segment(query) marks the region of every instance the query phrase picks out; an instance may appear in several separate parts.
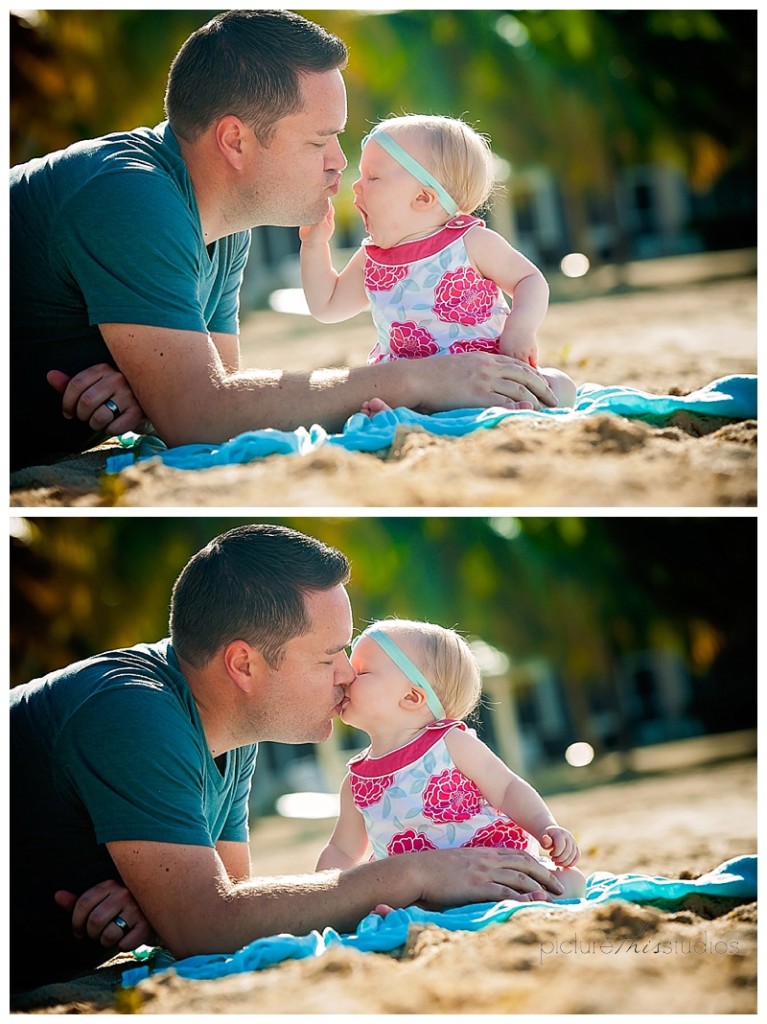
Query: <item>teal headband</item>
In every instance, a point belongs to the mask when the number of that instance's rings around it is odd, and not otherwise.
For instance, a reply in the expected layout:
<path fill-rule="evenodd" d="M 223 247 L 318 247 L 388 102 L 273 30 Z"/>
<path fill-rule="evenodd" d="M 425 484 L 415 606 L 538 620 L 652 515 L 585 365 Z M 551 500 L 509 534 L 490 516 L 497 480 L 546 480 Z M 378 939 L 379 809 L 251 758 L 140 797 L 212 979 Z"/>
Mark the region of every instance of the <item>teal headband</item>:
<path fill-rule="evenodd" d="M 374 640 L 389 656 L 407 677 L 413 683 L 424 691 L 426 698 L 427 705 L 438 721 L 446 717 L 445 710 L 431 685 L 416 666 L 390 637 L 380 629 L 370 628 L 358 636 L 352 645 L 352 649 L 362 637 L 368 637 Z"/>
<path fill-rule="evenodd" d="M 389 135 L 379 125 L 372 129 L 368 135 L 364 137 L 361 144 L 362 149 L 371 138 L 372 138 L 394 159 L 421 183 L 433 189 L 436 193 L 441 205 L 450 216 L 456 216 L 460 211 L 458 205 L 434 176 L 408 153 Z"/>

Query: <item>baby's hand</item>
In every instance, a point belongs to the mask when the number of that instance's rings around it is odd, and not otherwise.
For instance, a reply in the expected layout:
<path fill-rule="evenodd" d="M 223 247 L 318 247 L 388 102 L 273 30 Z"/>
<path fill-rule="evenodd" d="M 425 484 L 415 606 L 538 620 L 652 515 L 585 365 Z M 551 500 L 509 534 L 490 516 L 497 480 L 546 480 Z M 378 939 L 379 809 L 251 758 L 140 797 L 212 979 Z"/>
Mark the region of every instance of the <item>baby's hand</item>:
<path fill-rule="evenodd" d="M 332 203 L 328 199 L 328 208 L 324 217 L 317 223 L 310 225 L 306 225 L 299 228 L 299 237 L 302 244 L 307 245 L 319 245 L 328 244 L 334 233 L 334 209 Z"/>
<path fill-rule="evenodd" d="M 554 862 L 561 867 L 571 867 L 579 861 L 580 851 L 573 835 L 567 830 L 558 826 L 552 826 L 547 828 L 541 837 L 541 845 Z"/>
<path fill-rule="evenodd" d="M 500 349 L 502 354 L 519 360 L 537 369 L 538 365 L 538 354 L 536 336 L 528 331 L 519 330 L 515 331 L 511 326 L 511 316 L 507 320 L 507 325 L 501 337 Z"/>

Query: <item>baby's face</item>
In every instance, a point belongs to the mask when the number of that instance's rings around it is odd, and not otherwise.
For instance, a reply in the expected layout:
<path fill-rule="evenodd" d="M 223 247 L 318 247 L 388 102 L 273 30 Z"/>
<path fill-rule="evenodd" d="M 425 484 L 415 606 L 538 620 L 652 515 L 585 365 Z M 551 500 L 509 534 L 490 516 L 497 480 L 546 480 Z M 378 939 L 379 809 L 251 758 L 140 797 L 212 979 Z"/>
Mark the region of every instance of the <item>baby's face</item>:
<path fill-rule="evenodd" d="M 412 684 L 384 650 L 373 640 L 363 635 L 355 644 L 349 660 L 355 673 L 355 679 L 347 688 L 348 700 L 341 713 L 342 721 L 367 731 L 381 724 L 388 724 L 397 713 L 400 699 L 408 692 Z"/>
<path fill-rule="evenodd" d="M 372 138 L 363 147 L 360 163 L 360 176 L 353 186 L 356 206 L 362 217 L 366 230 L 376 245 L 385 248 L 390 248 L 423 228 L 422 219 L 414 205 L 423 186 Z"/>

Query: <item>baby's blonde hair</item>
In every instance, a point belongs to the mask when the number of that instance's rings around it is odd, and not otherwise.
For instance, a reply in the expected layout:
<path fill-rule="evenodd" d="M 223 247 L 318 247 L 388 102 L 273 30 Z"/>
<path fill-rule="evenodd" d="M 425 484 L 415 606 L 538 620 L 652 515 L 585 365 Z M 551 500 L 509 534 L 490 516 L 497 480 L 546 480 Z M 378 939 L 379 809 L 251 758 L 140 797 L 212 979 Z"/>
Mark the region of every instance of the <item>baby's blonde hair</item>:
<path fill-rule="evenodd" d="M 454 630 L 427 622 L 399 619 L 385 619 L 374 623 L 375 628 L 389 635 L 396 644 L 401 636 L 412 640 L 415 650 L 412 660 L 432 686 L 444 708 L 446 717 L 457 720 L 466 718 L 478 705 L 481 695 L 481 675 L 478 663 L 466 640 Z"/>
<path fill-rule="evenodd" d="M 382 128 L 408 151 L 408 140 L 422 144 L 425 158 L 422 162 L 456 202 L 461 212 L 470 213 L 485 205 L 496 189 L 493 165 L 493 156 L 488 139 L 460 119 L 436 115 L 410 114 L 386 119 L 381 124 Z"/>

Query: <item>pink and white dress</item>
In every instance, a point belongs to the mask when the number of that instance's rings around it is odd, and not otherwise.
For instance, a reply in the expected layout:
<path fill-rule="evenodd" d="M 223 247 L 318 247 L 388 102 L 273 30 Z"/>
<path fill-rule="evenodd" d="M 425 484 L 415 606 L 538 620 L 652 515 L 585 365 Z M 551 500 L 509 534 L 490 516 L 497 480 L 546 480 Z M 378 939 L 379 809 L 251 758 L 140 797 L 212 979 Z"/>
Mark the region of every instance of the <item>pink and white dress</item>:
<path fill-rule="evenodd" d="M 443 848 L 468 847 L 502 847 L 525 850 L 537 857 L 539 850 L 537 841 L 519 825 L 489 805 L 474 782 L 456 768 L 445 743 L 445 736 L 453 729 L 467 729 L 463 721 L 443 720 L 430 725 L 410 743 L 379 758 L 370 757 L 368 749 L 349 761 L 350 783 L 354 803 L 364 817 L 375 860 L 401 853 Z"/>
<path fill-rule="evenodd" d="M 460 214 L 431 236 L 385 249 L 365 240 L 364 282 L 379 340 L 367 359 L 369 363 L 479 350 L 499 352 L 499 339 L 510 311 L 506 298 L 495 283 L 481 276 L 471 264 L 465 245 L 465 234 L 476 225 L 484 226 L 484 222 L 474 217 Z"/>

